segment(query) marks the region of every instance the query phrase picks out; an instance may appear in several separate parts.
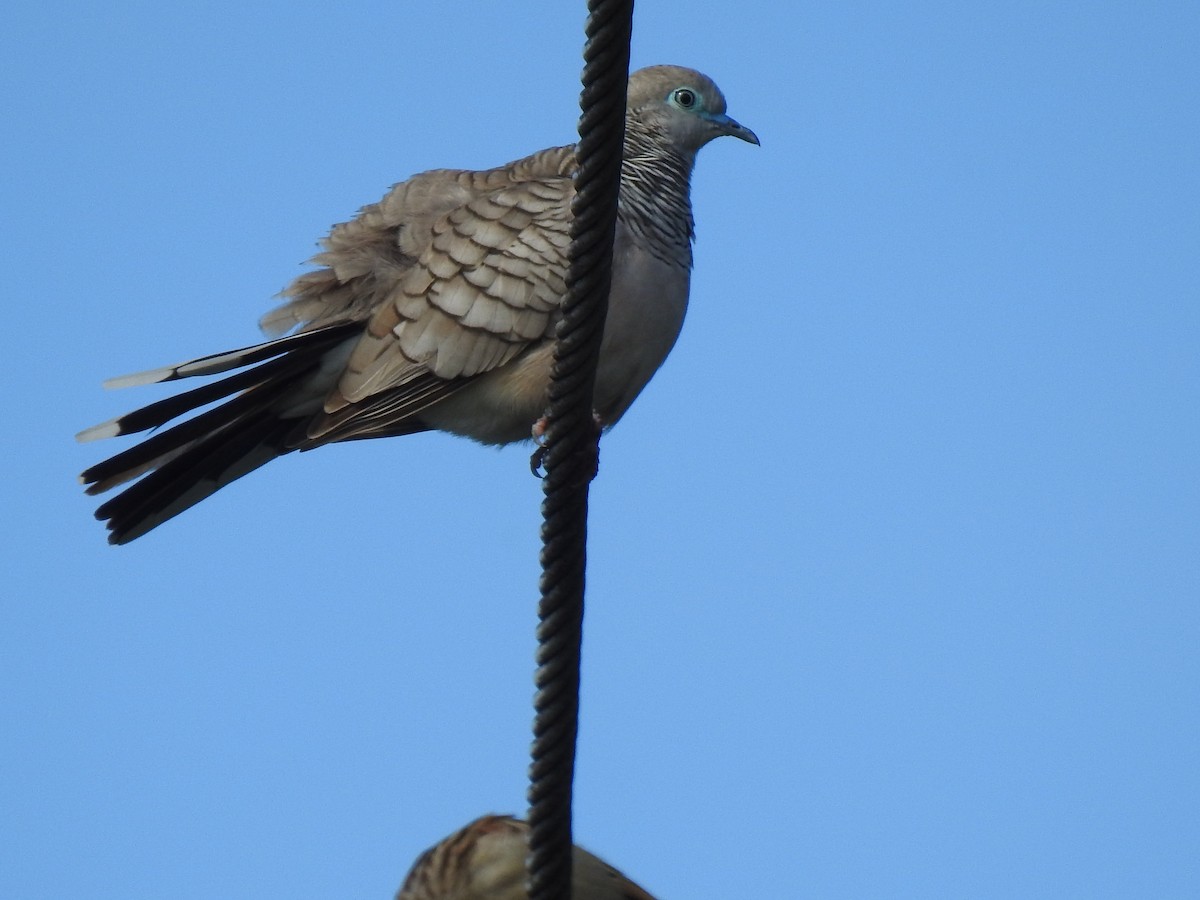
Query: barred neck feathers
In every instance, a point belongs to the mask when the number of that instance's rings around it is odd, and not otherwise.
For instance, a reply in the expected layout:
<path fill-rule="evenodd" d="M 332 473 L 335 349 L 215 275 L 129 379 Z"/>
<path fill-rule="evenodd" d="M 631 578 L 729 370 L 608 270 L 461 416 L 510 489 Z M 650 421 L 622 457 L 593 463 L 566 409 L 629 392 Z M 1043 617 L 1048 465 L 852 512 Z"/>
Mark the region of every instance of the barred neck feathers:
<path fill-rule="evenodd" d="M 627 119 L 618 214 L 619 218 L 656 259 L 685 269 L 691 267 L 694 225 L 689 192 L 695 153 L 677 150 L 654 134 L 633 115 Z"/>

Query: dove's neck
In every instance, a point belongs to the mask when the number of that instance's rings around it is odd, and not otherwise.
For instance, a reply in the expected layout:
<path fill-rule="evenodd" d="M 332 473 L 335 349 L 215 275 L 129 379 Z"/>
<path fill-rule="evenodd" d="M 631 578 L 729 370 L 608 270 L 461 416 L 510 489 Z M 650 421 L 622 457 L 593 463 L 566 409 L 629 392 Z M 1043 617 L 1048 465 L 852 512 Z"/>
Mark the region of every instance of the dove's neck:
<path fill-rule="evenodd" d="M 662 146 L 662 141 L 638 128 L 627 128 L 622 169 L 618 217 L 646 246 L 652 254 L 666 262 L 690 269 L 692 261 L 691 243 L 694 235 L 694 226 L 689 193 L 694 154 L 682 155 Z"/>

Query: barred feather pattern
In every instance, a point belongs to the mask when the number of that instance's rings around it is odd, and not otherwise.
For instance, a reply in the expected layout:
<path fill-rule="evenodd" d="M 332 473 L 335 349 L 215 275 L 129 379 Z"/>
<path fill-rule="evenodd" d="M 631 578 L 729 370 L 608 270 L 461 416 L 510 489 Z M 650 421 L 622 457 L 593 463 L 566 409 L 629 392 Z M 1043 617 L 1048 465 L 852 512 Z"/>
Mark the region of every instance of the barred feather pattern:
<path fill-rule="evenodd" d="M 525 882 L 525 858 L 527 853 L 529 829 L 527 823 L 510 816 L 489 815 L 477 819 L 426 851 L 418 858 L 397 894 L 395 900 L 528 900 Z M 616 869 L 577 845 L 574 851 L 572 889 L 573 900 L 655 900 L 652 896 Z"/>
<path fill-rule="evenodd" d="M 668 265 L 691 268 L 695 225 L 690 199 L 690 185 L 694 156 L 667 152 L 662 142 L 643 121 L 631 114 L 627 120 L 618 218 L 649 250 L 655 257 Z"/>

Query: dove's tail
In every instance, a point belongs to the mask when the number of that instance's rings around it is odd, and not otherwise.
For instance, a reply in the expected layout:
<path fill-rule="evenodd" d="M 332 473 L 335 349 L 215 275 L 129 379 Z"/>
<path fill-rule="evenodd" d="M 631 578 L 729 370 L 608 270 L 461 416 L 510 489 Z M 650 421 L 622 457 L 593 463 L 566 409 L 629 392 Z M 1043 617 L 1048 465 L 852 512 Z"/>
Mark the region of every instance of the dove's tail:
<path fill-rule="evenodd" d="M 223 403 L 183 421 L 86 470 L 80 477 L 90 495 L 101 493 L 144 475 L 140 480 L 100 506 L 95 517 L 107 521 L 110 543 L 125 544 L 197 503 L 234 480 L 292 450 L 305 440 L 305 423 L 321 408 L 323 398 L 342 366 L 361 324 L 345 323 L 106 382 L 106 387 L 124 387 L 241 370 L 220 380 L 152 404 L 81 432 L 76 439 L 86 441 L 148 431 L 218 400 Z"/>

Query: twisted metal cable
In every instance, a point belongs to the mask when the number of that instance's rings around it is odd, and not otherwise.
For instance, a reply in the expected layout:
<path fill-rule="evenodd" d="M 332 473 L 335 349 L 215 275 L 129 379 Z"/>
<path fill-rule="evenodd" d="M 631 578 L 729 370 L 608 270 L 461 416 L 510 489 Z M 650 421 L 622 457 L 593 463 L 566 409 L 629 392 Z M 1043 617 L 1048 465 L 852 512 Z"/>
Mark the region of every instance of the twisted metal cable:
<path fill-rule="evenodd" d="M 542 573 L 539 612 L 534 731 L 529 794 L 530 847 L 527 861 L 529 900 L 570 900 L 572 839 L 571 806 L 577 732 L 589 484 L 597 469 L 599 436 L 593 416 L 592 395 L 609 293 L 624 131 L 633 0 L 589 0 L 582 84 L 580 124 L 566 299 L 558 328 L 545 434 Z"/>

